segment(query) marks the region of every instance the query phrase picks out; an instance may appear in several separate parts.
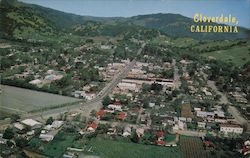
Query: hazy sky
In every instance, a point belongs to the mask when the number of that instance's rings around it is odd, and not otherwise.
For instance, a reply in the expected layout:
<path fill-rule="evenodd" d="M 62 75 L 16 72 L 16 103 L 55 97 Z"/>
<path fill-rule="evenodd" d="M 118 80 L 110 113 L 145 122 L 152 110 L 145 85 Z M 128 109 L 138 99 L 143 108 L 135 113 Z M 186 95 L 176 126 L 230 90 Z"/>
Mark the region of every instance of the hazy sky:
<path fill-rule="evenodd" d="M 116 16 L 124 17 L 128 17 L 138 15 L 148 14 L 155 13 L 177 13 L 192 18 L 195 13 L 200 13 L 208 16 L 212 16 L 229 15 L 235 16 L 239 22 L 239 25 L 245 27 L 250 28 L 250 0 L 20 0 L 24 2 L 41 5 L 47 7 L 66 12 L 81 15 L 86 15 L 102 17 L 118 17 Z"/>

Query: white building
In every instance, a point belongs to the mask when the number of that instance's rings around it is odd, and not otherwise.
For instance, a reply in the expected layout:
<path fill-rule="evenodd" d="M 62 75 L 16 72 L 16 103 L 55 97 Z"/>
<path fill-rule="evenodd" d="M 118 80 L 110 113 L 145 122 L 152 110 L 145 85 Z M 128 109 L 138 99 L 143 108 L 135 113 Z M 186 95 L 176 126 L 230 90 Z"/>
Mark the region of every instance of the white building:
<path fill-rule="evenodd" d="M 223 132 L 224 134 L 233 133 L 238 134 L 242 134 L 243 133 L 243 129 L 240 125 L 234 124 L 220 124 L 220 132 Z"/>
<path fill-rule="evenodd" d="M 23 124 L 18 123 L 14 123 L 14 127 L 19 130 L 23 130 L 25 128 Z"/>
<path fill-rule="evenodd" d="M 122 111 L 122 105 L 110 104 L 108 106 L 109 109 L 115 110 Z"/>
<path fill-rule="evenodd" d="M 54 136 L 53 135 L 45 134 L 40 134 L 39 138 L 43 141 L 49 142 L 50 141 L 54 139 Z"/>
<path fill-rule="evenodd" d="M 215 114 L 214 112 L 201 111 L 197 111 L 197 117 L 203 117 L 201 118 L 208 117 L 212 117 L 213 118 Z"/>
<path fill-rule="evenodd" d="M 206 127 L 206 122 L 197 122 L 199 128 L 201 128 L 205 129 Z"/>
<path fill-rule="evenodd" d="M 124 129 L 123 134 L 121 134 L 125 137 L 126 137 L 130 136 L 132 131 L 130 126 L 126 126 Z"/>
<path fill-rule="evenodd" d="M 31 119 L 26 119 L 22 121 L 21 122 L 21 123 L 27 126 L 31 127 L 31 129 L 41 128 L 42 124 L 39 122 L 35 120 Z"/>
<path fill-rule="evenodd" d="M 136 91 L 137 89 L 137 87 L 135 83 L 132 83 L 122 82 L 118 84 L 118 86 L 120 89 L 125 90 Z"/>

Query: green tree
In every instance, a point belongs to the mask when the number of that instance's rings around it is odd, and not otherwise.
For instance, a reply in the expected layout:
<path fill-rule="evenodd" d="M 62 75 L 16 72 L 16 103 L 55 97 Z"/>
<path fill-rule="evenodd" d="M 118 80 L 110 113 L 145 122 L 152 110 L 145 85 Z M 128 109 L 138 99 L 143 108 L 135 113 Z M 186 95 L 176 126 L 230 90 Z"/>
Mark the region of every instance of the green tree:
<path fill-rule="evenodd" d="M 46 122 L 46 125 L 51 125 L 53 122 L 54 121 L 53 117 L 49 117 Z"/>
<path fill-rule="evenodd" d="M 18 119 L 20 119 L 20 116 L 16 114 L 12 114 L 14 115 L 11 115 L 10 119 L 11 117 L 11 123 L 17 122 Z"/>
<path fill-rule="evenodd" d="M 14 137 L 14 133 L 13 129 L 9 128 L 8 128 L 4 131 L 3 136 L 3 138 L 6 139 L 12 139 Z"/>
<path fill-rule="evenodd" d="M 18 137 L 18 139 L 17 137 L 15 141 L 17 146 L 21 148 L 22 148 L 28 145 L 28 140 L 22 137 Z"/>
<path fill-rule="evenodd" d="M 104 98 L 102 102 L 103 106 L 106 107 L 111 103 L 111 98 L 108 96 L 104 97 Z"/>

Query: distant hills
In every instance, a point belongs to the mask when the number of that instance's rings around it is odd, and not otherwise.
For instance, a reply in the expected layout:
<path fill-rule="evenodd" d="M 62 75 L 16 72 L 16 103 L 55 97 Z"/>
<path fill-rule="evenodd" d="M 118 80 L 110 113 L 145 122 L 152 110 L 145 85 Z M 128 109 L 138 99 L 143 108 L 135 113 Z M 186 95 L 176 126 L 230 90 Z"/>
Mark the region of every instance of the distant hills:
<path fill-rule="evenodd" d="M 18 36 L 18 34 L 26 34 L 34 32 L 45 34 L 51 34 L 63 32 L 68 32 L 75 33 L 81 35 L 103 35 L 114 36 L 128 30 L 135 30 L 139 28 L 153 29 L 161 32 L 167 35 L 174 37 L 189 37 L 202 40 L 206 39 L 221 40 L 227 39 L 248 38 L 250 33 L 250 31 L 244 28 L 239 28 L 239 33 L 235 34 L 225 33 L 221 34 L 215 33 L 190 33 L 190 27 L 193 23 L 192 19 L 183 16 L 178 14 L 160 14 L 140 15 L 128 18 L 117 17 L 111 18 L 107 18 L 86 16 L 82 16 L 63 12 L 36 5 L 28 4 L 14 0 L 2 0 L 0 3 L 1 20 L 0 27 L 0 35 L 5 36 Z"/>

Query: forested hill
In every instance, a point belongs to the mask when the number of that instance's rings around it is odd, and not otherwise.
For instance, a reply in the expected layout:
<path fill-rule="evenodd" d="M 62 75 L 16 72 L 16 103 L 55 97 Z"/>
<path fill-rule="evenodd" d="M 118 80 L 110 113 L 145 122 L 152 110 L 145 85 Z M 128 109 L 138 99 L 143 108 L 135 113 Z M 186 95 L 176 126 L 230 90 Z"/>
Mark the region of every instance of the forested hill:
<path fill-rule="evenodd" d="M 235 34 L 231 33 L 190 33 L 190 27 L 193 23 L 193 20 L 178 14 L 159 14 L 141 15 L 128 18 L 119 17 L 109 18 L 83 16 L 67 13 L 44 7 L 32 4 L 28 4 L 14 0 L 2 0 L 0 3 L 0 10 L 1 14 L 0 35 L 15 36 L 19 34 L 26 34 L 34 32 L 38 32 L 46 34 L 51 34 L 61 32 L 75 32 L 79 33 L 79 29 L 81 30 L 80 34 L 86 34 L 86 31 L 92 31 L 88 29 L 91 21 L 91 28 L 96 28 L 99 36 L 101 34 L 107 35 L 111 34 L 115 34 L 108 31 L 116 30 L 118 33 L 124 29 L 131 29 L 135 28 L 135 30 L 142 27 L 149 29 L 153 29 L 158 30 L 164 33 L 173 37 L 189 37 L 202 40 L 206 39 L 221 40 L 228 39 L 245 38 L 249 38 L 249 30 L 239 27 L 239 33 Z"/>

